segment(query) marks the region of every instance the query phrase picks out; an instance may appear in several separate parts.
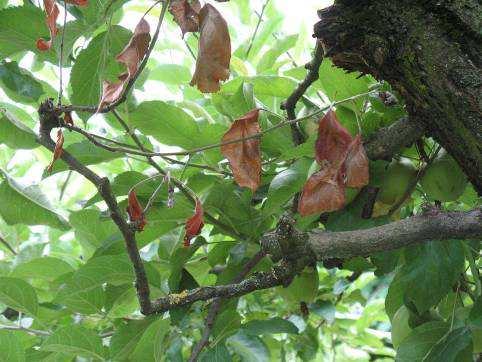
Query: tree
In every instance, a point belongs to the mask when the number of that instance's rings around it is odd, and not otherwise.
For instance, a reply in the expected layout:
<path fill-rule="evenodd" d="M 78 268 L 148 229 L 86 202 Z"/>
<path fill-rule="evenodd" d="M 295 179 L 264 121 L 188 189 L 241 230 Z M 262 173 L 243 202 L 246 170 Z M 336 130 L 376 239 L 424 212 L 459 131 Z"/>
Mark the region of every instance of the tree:
<path fill-rule="evenodd" d="M 94 360 L 203 360 L 353 360 L 394 359 L 401 361 L 472 361 L 482 353 L 482 300 L 480 244 L 482 233 L 481 185 L 480 38 L 479 4 L 474 1 L 340 1 L 319 12 L 320 20 L 314 27 L 314 40 L 281 33 L 280 3 L 266 1 L 258 14 L 248 1 L 220 1 L 202 5 L 198 1 L 174 0 L 154 3 L 44 0 L 43 7 L 28 2 L 16 7 L 0 1 L 0 84 L 5 100 L 0 106 L 0 240 L 2 247 L 0 297 L 4 313 L 0 325 L 1 360 L 73 360 L 79 356 Z M 298 62 L 309 47 L 312 57 L 304 67 Z"/>

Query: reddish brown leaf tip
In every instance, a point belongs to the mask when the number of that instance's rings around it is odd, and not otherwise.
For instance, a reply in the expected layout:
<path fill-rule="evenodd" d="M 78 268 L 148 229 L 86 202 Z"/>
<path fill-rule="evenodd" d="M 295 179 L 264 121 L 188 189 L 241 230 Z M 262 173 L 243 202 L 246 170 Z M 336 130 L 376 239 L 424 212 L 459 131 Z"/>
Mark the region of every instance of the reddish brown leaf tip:
<path fill-rule="evenodd" d="M 59 10 L 54 0 L 44 0 L 44 8 L 46 15 L 46 22 L 49 29 L 50 35 L 50 40 L 46 41 L 45 39 L 39 38 L 36 43 L 36 47 L 41 51 L 46 51 L 50 49 L 54 38 L 57 34 L 58 30 L 56 26 L 56 21 L 59 14 Z"/>
<path fill-rule="evenodd" d="M 236 181 L 239 186 L 244 187 L 249 187 L 254 193 L 261 183 L 261 162 L 260 143 L 259 138 L 252 138 L 247 140 L 221 145 L 221 152 L 228 160 Z M 260 133 L 260 128 L 258 120 L 259 116 L 259 109 L 254 109 L 242 117 L 234 121 L 229 130 L 224 135 L 221 142 L 225 143 L 256 135 Z"/>
<path fill-rule="evenodd" d="M 64 137 L 61 129 L 60 128 L 57 132 L 57 138 L 53 154 L 53 157 L 51 162 L 48 166 L 47 168 L 47 172 L 51 174 L 53 166 L 55 162 L 55 161 L 61 157 L 63 152 Z"/>
<path fill-rule="evenodd" d="M 359 188 L 364 186 L 368 184 L 369 180 L 369 162 L 365 150 L 361 141 L 361 136 L 357 135 L 350 145 L 347 154 L 344 166 L 346 174 L 346 184 L 348 187 Z"/>
<path fill-rule="evenodd" d="M 88 0 L 68 0 L 65 2 L 69 3 L 79 6 L 83 7 L 88 5 Z"/>
<path fill-rule="evenodd" d="M 138 231 L 142 231 L 147 223 L 142 207 L 139 202 L 135 191 L 131 190 L 128 195 L 128 201 L 127 212 L 129 216 L 130 223 L 135 223 Z"/>
<path fill-rule="evenodd" d="M 185 228 L 185 235 L 183 245 L 189 248 L 191 239 L 200 234 L 201 231 L 204 225 L 203 214 L 204 214 L 202 205 L 198 198 L 197 200 L 196 198 L 195 212 L 193 216 L 186 221 Z"/>
<path fill-rule="evenodd" d="M 190 83 L 192 86 L 196 85 L 199 90 L 204 93 L 213 93 L 220 90 L 220 81 L 228 80 L 229 74 L 229 67 L 231 55 L 231 46 L 227 23 L 218 11 L 211 4 L 206 4 L 200 11 L 199 16 L 200 26 L 199 49 L 195 72 Z"/>

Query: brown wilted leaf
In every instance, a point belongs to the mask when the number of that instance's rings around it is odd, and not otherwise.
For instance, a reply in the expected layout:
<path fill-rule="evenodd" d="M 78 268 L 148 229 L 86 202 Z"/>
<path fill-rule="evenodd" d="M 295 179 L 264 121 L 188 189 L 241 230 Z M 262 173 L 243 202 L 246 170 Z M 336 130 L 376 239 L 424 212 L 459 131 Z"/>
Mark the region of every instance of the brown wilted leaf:
<path fill-rule="evenodd" d="M 195 211 L 193 216 L 186 221 L 185 229 L 184 246 L 189 248 L 191 239 L 200 234 L 201 231 L 204 225 L 203 216 L 203 208 L 201 202 L 196 198 Z"/>
<path fill-rule="evenodd" d="M 44 7 L 46 15 L 46 22 L 49 29 L 50 35 L 50 40 L 46 40 L 42 38 L 39 38 L 36 43 L 37 48 L 41 51 L 46 51 L 50 49 L 54 38 L 58 34 L 58 29 L 56 25 L 56 21 L 59 14 L 59 10 L 54 0 L 44 0 Z"/>
<path fill-rule="evenodd" d="M 338 168 L 326 167 L 311 176 L 305 184 L 298 204 L 298 210 L 301 215 L 305 216 L 318 213 L 334 211 L 343 208 L 345 201 L 345 187 L 342 179 L 342 175 Z"/>
<path fill-rule="evenodd" d="M 261 182 L 261 165 L 260 142 L 258 138 L 252 138 L 243 141 L 227 144 L 221 146 L 221 152 L 228 160 L 236 181 L 239 186 L 243 187 L 247 187 L 254 191 L 258 188 Z M 239 119 L 235 120 L 228 131 L 224 135 L 222 139 L 223 143 L 255 135 L 260 132 L 260 127 L 258 121 L 259 113 L 259 109 L 254 109 Z"/>
<path fill-rule="evenodd" d="M 346 185 L 349 187 L 359 188 L 364 186 L 368 184 L 369 178 L 369 165 L 367 156 L 365 150 L 361 141 L 361 136 L 358 134 L 349 146 L 344 166 L 346 174 Z"/>
<path fill-rule="evenodd" d="M 196 85 L 199 90 L 204 93 L 211 93 L 219 91 L 220 87 L 220 81 L 228 80 L 229 74 L 229 66 L 231 55 L 231 49 L 230 38 L 226 21 L 216 9 L 210 4 L 204 5 L 199 14 L 200 26 L 199 48 L 195 72 L 190 83 L 192 86 Z"/>
<path fill-rule="evenodd" d="M 128 73 L 124 73 L 118 77 L 119 81 L 114 83 L 107 81 L 103 81 L 103 90 L 102 94 L 97 111 L 98 112 L 106 105 L 114 102 L 121 96 L 123 92 L 124 86 L 128 79 Z"/>
<path fill-rule="evenodd" d="M 64 123 L 69 125 L 74 126 L 74 124 L 71 112 L 70 111 L 66 111 L 64 114 Z"/>
<path fill-rule="evenodd" d="M 147 223 L 142 207 L 139 202 L 135 191 L 131 190 L 128 195 L 128 199 L 127 214 L 128 212 L 130 222 L 135 223 L 139 231 L 143 231 L 144 228 Z"/>
<path fill-rule="evenodd" d="M 139 64 L 144 57 L 148 49 L 151 38 L 149 33 L 150 29 L 149 25 L 145 19 L 141 19 L 137 25 L 135 29 L 134 33 L 129 42 L 120 54 L 117 55 L 116 60 L 121 63 L 125 65 L 127 68 L 129 78 L 133 77 L 136 73 L 138 69 Z"/>
<path fill-rule="evenodd" d="M 61 129 L 60 128 L 57 132 L 57 138 L 53 154 L 53 157 L 51 162 L 47 168 L 47 173 L 51 173 L 55 161 L 61 157 L 63 152 L 64 137 Z"/>
<path fill-rule="evenodd" d="M 335 111 L 331 110 L 319 121 L 318 137 L 315 146 L 315 154 L 317 162 L 321 165 L 323 165 L 325 160 L 329 161 L 331 165 L 335 167 L 345 160 L 347 150 L 352 140 L 351 136 L 338 120 Z"/>
<path fill-rule="evenodd" d="M 195 32 L 199 30 L 199 14 L 201 6 L 198 0 L 194 0 L 190 2 L 187 0 L 172 0 L 169 6 L 169 12 L 174 16 L 174 21 L 178 24 L 181 29 L 183 37 L 186 32 Z"/>
<path fill-rule="evenodd" d="M 103 90 L 97 111 L 98 112 L 106 105 L 116 102 L 120 98 L 123 93 L 124 87 L 137 72 L 140 64 L 144 57 L 148 49 L 151 37 L 149 33 L 150 29 L 149 24 L 142 18 L 137 25 L 131 39 L 122 52 L 117 55 L 116 60 L 123 64 L 127 67 L 127 72 L 122 74 L 118 77 L 119 81 L 117 82 L 103 81 Z"/>

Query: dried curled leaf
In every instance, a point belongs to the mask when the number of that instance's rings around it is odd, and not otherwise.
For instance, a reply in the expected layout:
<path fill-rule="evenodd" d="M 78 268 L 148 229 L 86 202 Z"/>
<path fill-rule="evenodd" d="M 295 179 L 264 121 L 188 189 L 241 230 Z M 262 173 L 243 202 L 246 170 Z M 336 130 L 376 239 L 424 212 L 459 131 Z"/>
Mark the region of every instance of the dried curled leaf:
<path fill-rule="evenodd" d="M 103 90 L 102 94 L 97 111 L 98 112 L 106 105 L 114 102 L 122 95 L 124 87 L 128 79 L 128 73 L 124 73 L 119 76 L 119 81 L 114 83 L 107 81 L 103 81 Z"/>
<path fill-rule="evenodd" d="M 50 49 L 54 38 L 58 34 L 58 29 L 56 25 L 56 21 L 59 14 L 59 10 L 57 5 L 54 0 L 44 0 L 44 7 L 46 15 L 46 22 L 49 29 L 50 35 L 50 40 L 46 40 L 42 38 L 39 38 L 36 43 L 37 48 L 41 51 L 46 51 Z"/>
<path fill-rule="evenodd" d="M 64 137 L 61 129 L 60 128 L 57 132 L 57 138 L 53 154 L 53 157 L 51 162 L 47 168 L 48 173 L 51 173 L 55 161 L 61 157 L 63 152 Z"/>
<path fill-rule="evenodd" d="M 144 57 L 148 49 L 151 38 L 149 33 L 150 29 L 149 25 L 146 20 L 142 19 L 137 25 L 135 29 L 134 33 L 129 42 L 119 55 L 117 55 L 116 60 L 126 66 L 129 78 L 133 77 L 136 73 L 138 69 L 139 64 Z"/>
<path fill-rule="evenodd" d="M 181 29 L 183 37 L 186 32 L 197 32 L 199 29 L 199 14 L 201 7 L 199 0 L 194 0 L 190 2 L 186 0 L 175 0 L 170 2 L 169 8 L 169 12 L 174 16 L 174 21 L 178 24 Z"/>
<path fill-rule="evenodd" d="M 349 146 L 352 141 L 352 138 L 348 131 L 344 128 L 338 120 L 335 111 L 331 110 L 319 121 L 318 137 L 315 146 L 315 154 L 317 162 L 322 165 L 325 160 L 330 162 L 330 164 L 336 167 L 338 165 L 344 160 Z"/>
<path fill-rule="evenodd" d="M 64 113 L 64 123 L 69 125 L 74 126 L 74 124 L 72 116 L 70 111 L 68 111 Z"/>
<path fill-rule="evenodd" d="M 261 182 L 261 164 L 260 143 L 259 138 L 253 138 L 242 141 L 221 145 L 221 152 L 228 160 L 236 181 L 239 186 L 243 187 L 247 187 L 254 191 L 258 188 Z M 230 128 L 223 136 L 222 141 L 224 143 L 256 135 L 260 132 L 260 127 L 258 121 L 259 113 L 259 109 L 254 109 L 242 117 L 234 121 Z"/>
<path fill-rule="evenodd" d="M 298 211 L 303 216 L 324 212 L 334 211 L 343 208 L 345 201 L 345 188 L 342 173 L 338 168 L 326 167 L 311 176 L 305 184 L 298 204 Z"/>
<path fill-rule="evenodd" d="M 334 111 L 330 110 L 319 123 L 318 138 L 315 145 L 316 160 L 323 167 L 320 171 L 311 176 L 304 186 L 298 209 L 302 216 L 317 213 L 334 211 L 343 208 L 345 200 L 345 186 L 359 188 L 368 184 L 369 176 L 368 160 L 359 134 L 353 139 L 346 129 L 339 122 Z"/>
<path fill-rule="evenodd" d="M 195 72 L 190 83 L 192 86 L 196 85 L 199 90 L 204 93 L 211 93 L 219 91 L 220 87 L 220 82 L 229 78 L 229 66 L 231 55 L 231 46 L 227 23 L 218 11 L 210 4 L 204 5 L 199 14 L 200 28 L 199 49 Z"/>
<path fill-rule="evenodd" d="M 124 86 L 128 83 L 130 79 L 134 77 L 138 70 L 140 64 L 147 52 L 151 38 L 149 33 L 150 29 L 149 24 L 142 18 L 137 25 L 131 39 L 122 52 L 117 55 L 116 60 L 123 64 L 127 67 L 127 72 L 122 74 L 118 77 L 119 81 L 117 82 L 103 81 L 103 90 L 97 111 L 98 112 L 106 105 L 116 102 L 123 95 Z"/>
<path fill-rule="evenodd" d="M 359 188 L 364 186 L 368 184 L 369 178 L 369 164 L 367 156 L 365 150 L 361 141 L 361 136 L 357 135 L 350 145 L 347 154 L 346 159 L 344 163 L 344 167 L 346 170 L 346 184 L 348 187 Z"/>
<path fill-rule="evenodd" d="M 204 216 L 203 208 L 201 202 L 196 198 L 195 211 L 193 216 L 186 221 L 185 228 L 184 246 L 189 248 L 191 239 L 200 234 L 201 231 L 204 225 L 203 214 Z"/>
<path fill-rule="evenodd" d="M 130 223 L 135 223 L 138 231 L 142 231 L 147 223 L 142 207 L 139 202 L 135 191 L 131 190 L 128 195 L 128 201 L 127 212 L 129 216 Z"/>

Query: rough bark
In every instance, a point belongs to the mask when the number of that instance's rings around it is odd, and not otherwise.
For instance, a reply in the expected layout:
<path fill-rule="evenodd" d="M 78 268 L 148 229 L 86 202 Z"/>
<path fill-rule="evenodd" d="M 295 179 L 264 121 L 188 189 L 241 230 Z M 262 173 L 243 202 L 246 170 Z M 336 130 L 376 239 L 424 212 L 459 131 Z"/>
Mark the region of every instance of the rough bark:
<path fill-rule="evenodd" d="M 482 50 L 482 5 L 476 0 L 442 0 L 424 1 L 406 0 L 392 1 L 370 0 L 337 0 L 333 6 L 319 11 L 320 21 L 315 25 L 314 34 L 324 45 L 326 56 L 331 58 L 334 64 L 347 70 L 371 74 L 377 78 L 388 81 L 405 99 L 410 118 L 421 122 L 427 130 L 458 162 L 478 192 L 482 195 L 482 72 L 481 68 Z"/>

